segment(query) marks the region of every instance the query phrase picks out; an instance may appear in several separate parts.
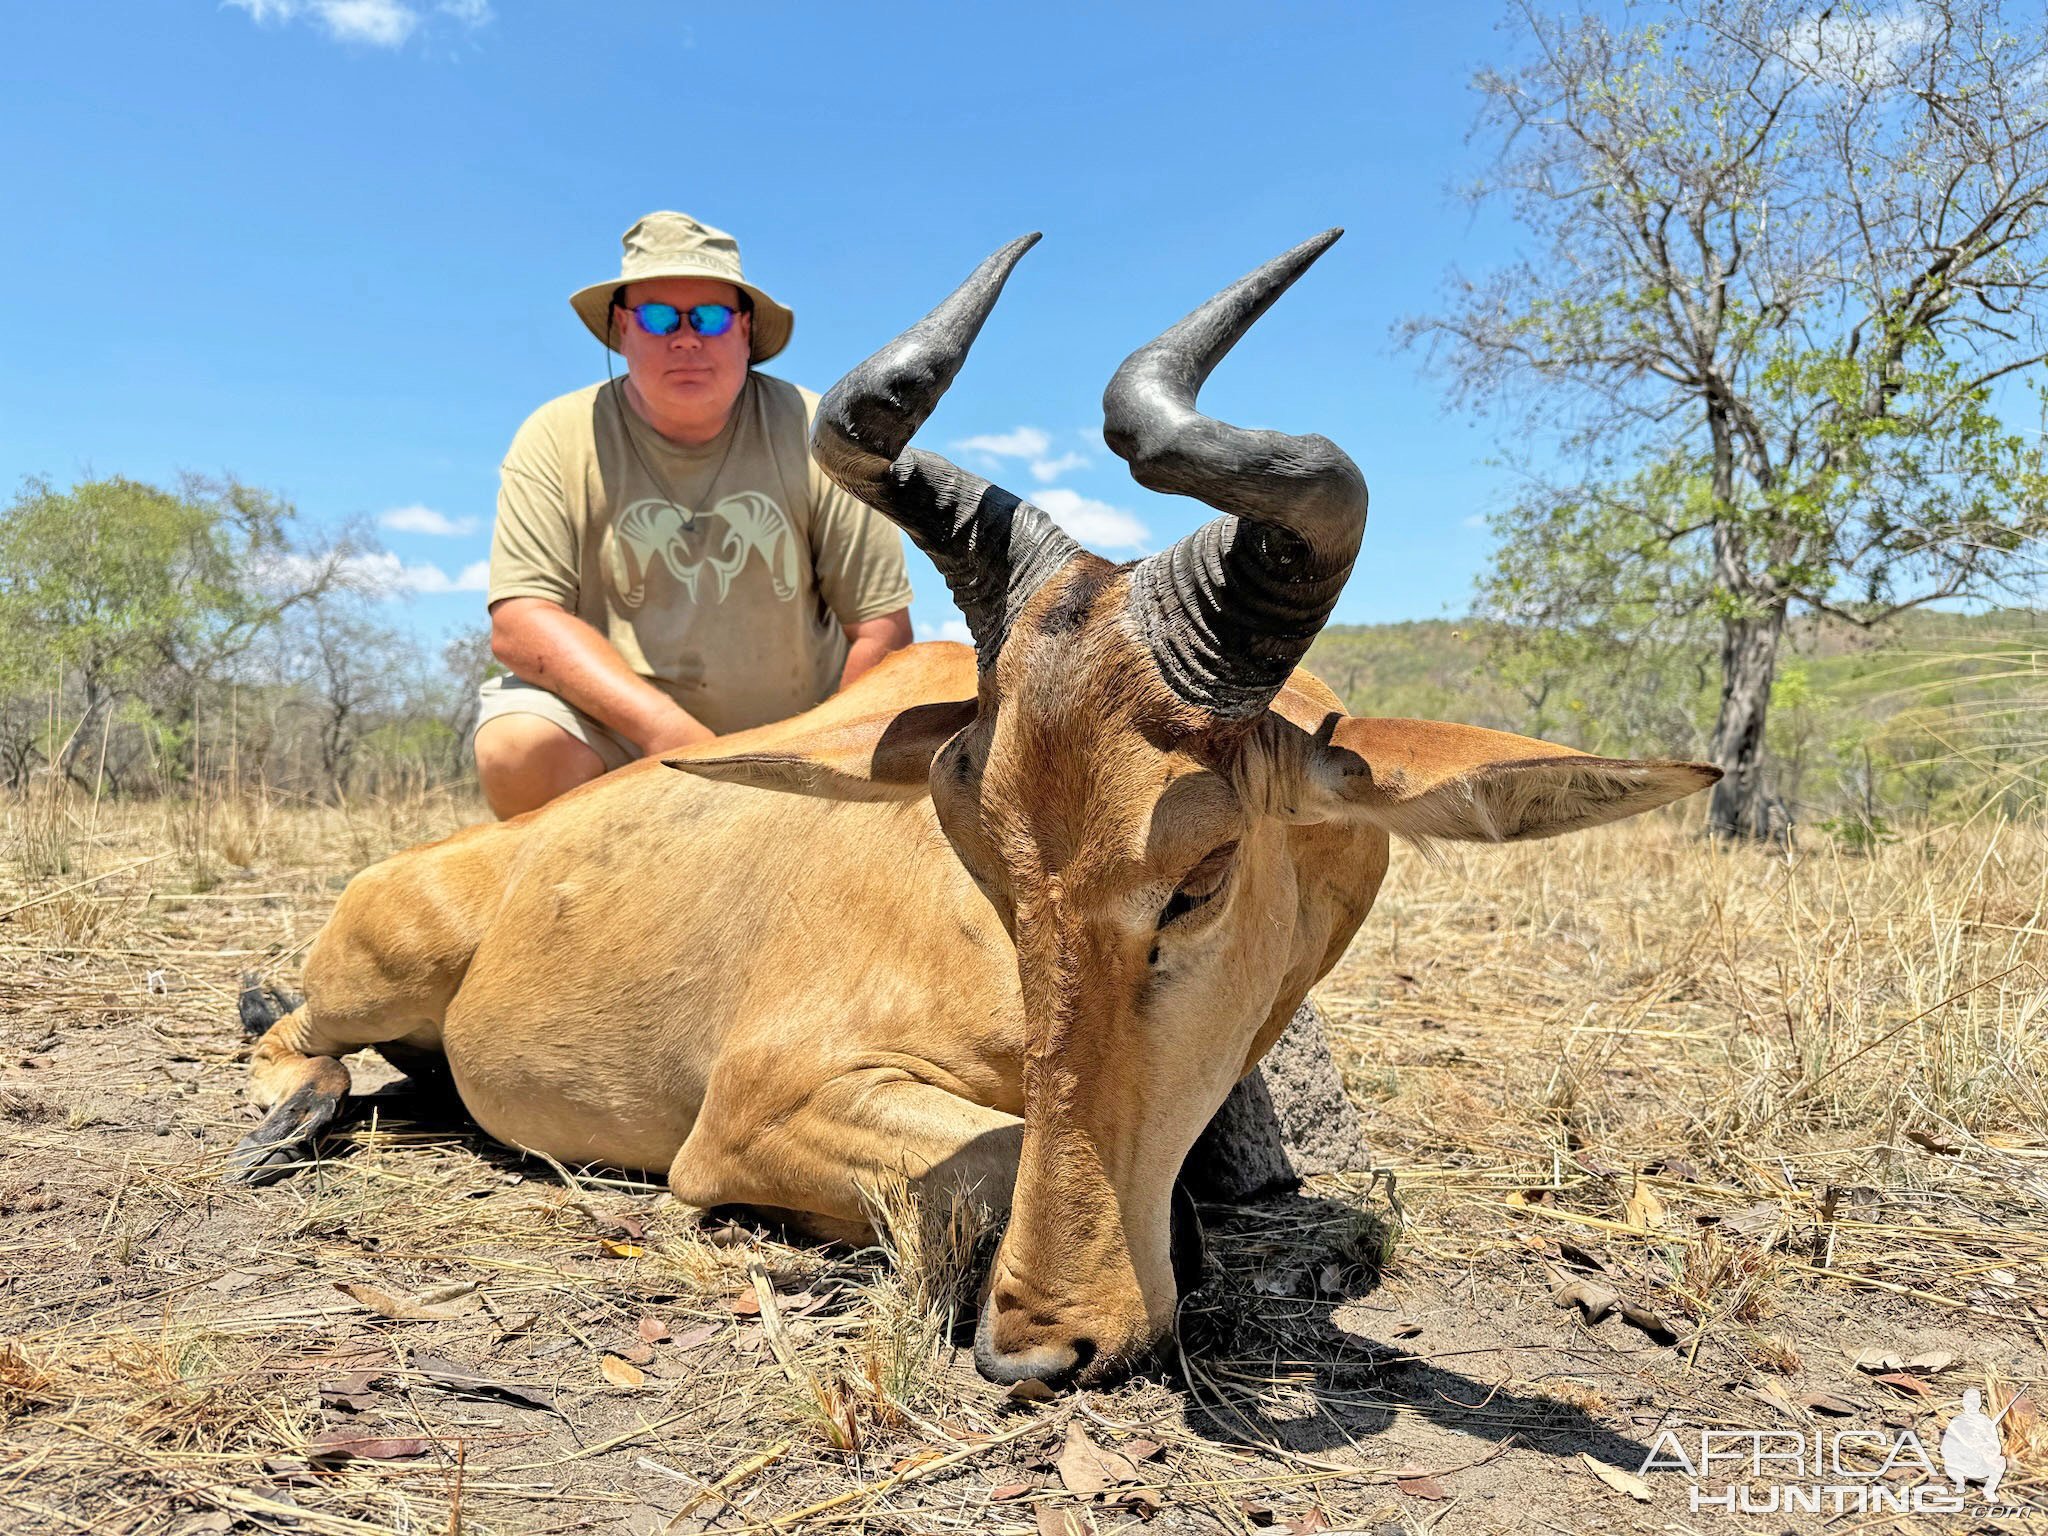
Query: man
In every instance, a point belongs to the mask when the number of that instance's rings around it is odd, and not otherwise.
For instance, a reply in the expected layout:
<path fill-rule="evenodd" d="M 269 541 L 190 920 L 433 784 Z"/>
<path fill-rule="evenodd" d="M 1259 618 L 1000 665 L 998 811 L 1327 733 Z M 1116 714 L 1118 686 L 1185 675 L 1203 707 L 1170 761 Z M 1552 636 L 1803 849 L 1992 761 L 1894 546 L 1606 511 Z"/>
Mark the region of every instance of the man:
<path fill-rule="evenodd" d="M 626 231 L 620 277 L 579 289 L 570 304 L 596 338 L 625 357 L 626 375 L 549 401 L 521 426 L 503 462 L 488 591 L 493 653 L 512 674 L 485 683 L 474 744 L 483 793 L 499 818 L 515 816 L 629 761 L 802 712 L 911 640 L 901 539 L 893 525 L 828 481 L 809 460 L 808 431 L 819 397 L 754 369 L 788 345 L 793 314 L 743 277 L 733 237 L 677 212 L 653 212 Z"/>

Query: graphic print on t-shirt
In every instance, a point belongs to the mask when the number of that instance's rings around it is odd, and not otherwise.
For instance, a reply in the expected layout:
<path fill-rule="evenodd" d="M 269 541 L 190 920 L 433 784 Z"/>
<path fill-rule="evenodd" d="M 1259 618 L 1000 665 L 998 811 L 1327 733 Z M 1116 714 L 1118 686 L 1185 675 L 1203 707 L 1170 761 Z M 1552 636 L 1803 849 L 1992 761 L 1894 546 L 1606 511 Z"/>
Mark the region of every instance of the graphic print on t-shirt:
<path fill-rule="evenodd" d="M 630 504 L 614 521 L 615 554 L 611 576 L 621 604 L 637 610 L 645 599 L 647 578 L 657 560 L 663 563 L 691 601 L 722 602 L 750 557 L 758 553 L 770 576 L 776 598 L 787 602 L 795 596 L 799 579 L 795 535 L 788 515 L 772 497 L 752 491 L 726 496 L 692 520 L 667 500 L 645 499 Z M 709 591 L 700 591 L 700 581 L 708 573 L 711 579 Z"/>

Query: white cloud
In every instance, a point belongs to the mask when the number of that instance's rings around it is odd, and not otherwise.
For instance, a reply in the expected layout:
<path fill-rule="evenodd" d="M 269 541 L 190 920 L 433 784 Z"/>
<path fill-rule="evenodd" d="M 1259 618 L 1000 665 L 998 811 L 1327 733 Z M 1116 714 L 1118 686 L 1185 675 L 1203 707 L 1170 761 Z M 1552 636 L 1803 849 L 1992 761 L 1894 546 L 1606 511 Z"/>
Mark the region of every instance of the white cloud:
<path fill-rule="evenodd" d="M 1035 459 L 1030 466 L 1032 475 L 1042 484 L 1056 479 L 1066 472 L 1084 467 L 1090 462 L 1086 456 L 1072 451 L 1052 459 Z"/>
<path fill-rule="evenodd" d="M 378 521 L 380 526 L 394 531 L 441 537 L 458 537 L 474 531 L 478 520 L 473 517 L 454 518 L 418 503 L 391 509 L 380 515 Z"/>
<path fill-rule="evenodd" d="M 1912 6 L 1896 6 L 1888 10 L 1841 12 L 1830 4 L 1817 13 L 1802 17 L 1775 39 L 1785 61 L 1819 83 L 1838 86 L 1866 86 L 1910 70 L 1921 51 L 1938 41 L 1938 21 Z"/>
<path fill-rule="evenodd" d="M 952 641 L 972 646 L 974 642 L 971 632 L 963 619 L 953 618 L 936 624 L 926 621 L 916 624 L 918 638 L 924 641 L 941 640 Z"/>
<path fill-rule="evenodd" d="M 422 593 L 458 593 L 487 591 L 489 583 L 489 561 L 483 560 L 467 564 L 452 578 L 436 565 L 422 564 L 403 567 L 401 581 L 407 589 Z"/>
<path fill-rule="evenodd" d="M 396 0 L 311 0 L 312 8 L 332 36 L 340 40 L 365 43 L 374 46 L 395 48 L 403 44 L 419 24 L 419 13 Z"/>
<path fill-rule="evenodd" d="M 1118 550 L 1141 551 L 1151 544 L 1150 530 L 1131 513 L 1104 502 L 1085 497 L 1068 488 L 1050 487 L 1040 491 L 1031 499 L 1067 532 L 1081 543 L 1095 550 Z"/>
<path fill-rule="evenodd" d="M 284 23 L 300 18 L 314 22 L 336 40 L 384 48 L 398 48 L 408 41 L 426 19 L 418 5 L 407 0 L 222 0 L 225 6 L 241 9 L 259 24 Z M 461 25 L 473 29 L 488 23 L 493 15 L 489 0 L 440 0 L 434 9 Z"/>
<path fill-rule="evenodd" d="M 1041 430 L 1026 426 L 1002 434 L 983 434 L 960 440 L 953 445 L 956 449 L 980 453 L 999 458 L 1041 459 L 1048 453 L 1052 443 L 1049 436 Z"/>
<path fill-rule="evenodd" d="M 1482 528 L 1486 526 L 1486 518 L 1484 514 L 1475 513 L 1466 517 L 1461 520 L 1461 526 L 1470 529 Z"/>
<path fill-rule="evenodd" d="M 487 591 L 490 563 L 484 559 L 469 564 L 453 575 L 432 562 L 408 564 L 391 552 L 379 551 L 343 556 L 335 572 L 344 588 L 372 597 L 390 598 L 408 594 L 442 594 Z M 265 559 L 256 579 L 267 587 L 285 592 L 312 579 L 325 565 L 316 557 L 294 554 Z"/>

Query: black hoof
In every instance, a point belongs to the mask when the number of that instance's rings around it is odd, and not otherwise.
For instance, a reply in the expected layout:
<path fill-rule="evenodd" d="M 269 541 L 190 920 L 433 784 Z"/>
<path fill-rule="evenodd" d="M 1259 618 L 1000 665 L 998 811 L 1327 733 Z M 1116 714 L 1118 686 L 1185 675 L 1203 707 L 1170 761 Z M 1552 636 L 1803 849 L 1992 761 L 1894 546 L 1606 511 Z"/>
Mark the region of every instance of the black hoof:
<path fill-rule="evenodd" d="M 242 1139 L 231 1153 L 223 1183 L 230 1185 L 261 1185 L 273 1182 L 316 1160 L 316 1142 L 339 1116 L 342 1095 L 314 1087 L 305 1087 L 274 1106 L 262 1123 Z"/>

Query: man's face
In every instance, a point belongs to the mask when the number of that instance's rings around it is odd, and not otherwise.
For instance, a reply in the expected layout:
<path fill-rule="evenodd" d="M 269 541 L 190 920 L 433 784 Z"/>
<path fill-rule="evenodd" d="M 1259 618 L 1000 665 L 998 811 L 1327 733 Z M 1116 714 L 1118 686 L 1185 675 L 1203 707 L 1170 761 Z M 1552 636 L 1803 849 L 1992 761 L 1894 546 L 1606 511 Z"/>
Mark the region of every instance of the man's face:
<path fill-rule="evenodd" d="M 685 310 L 709 302 L 738 308 L 740 292 L 730 283 L 698 278 L 664 278 L 628 284 L 623 307 L 613 310 L 613 323 L 633 386 L 650 421 L 667 435 L 689 439 L 709 438 L 721 430 L 746 379 L 751 346 L 751 316 L 737 313 L 730 328 L 718 337 L 700 336 L 685 323 L 673 334 L 657 337 L 643 331 L 630 306 L 660 302 Z"/>

